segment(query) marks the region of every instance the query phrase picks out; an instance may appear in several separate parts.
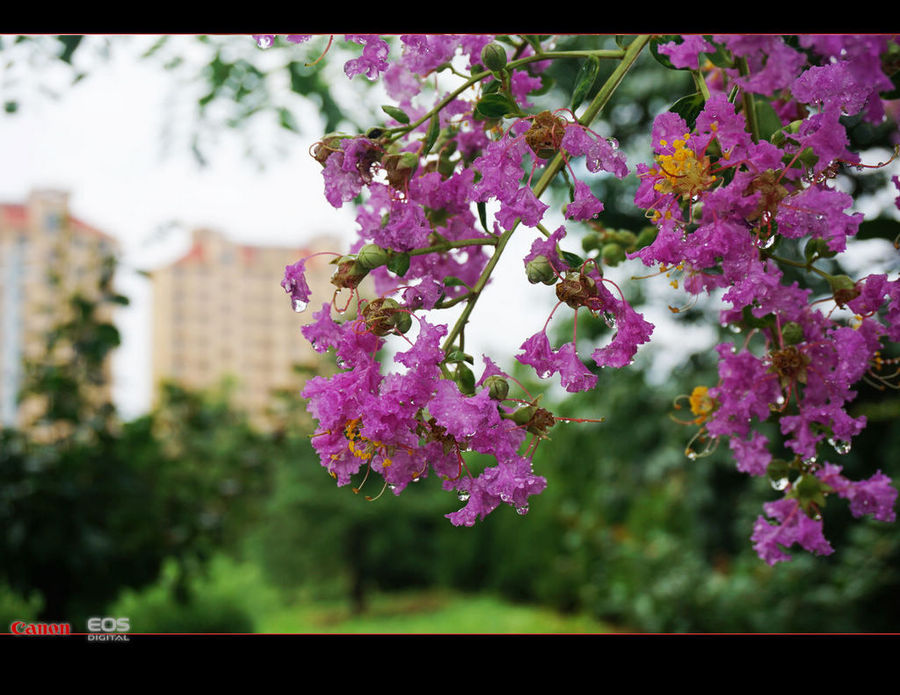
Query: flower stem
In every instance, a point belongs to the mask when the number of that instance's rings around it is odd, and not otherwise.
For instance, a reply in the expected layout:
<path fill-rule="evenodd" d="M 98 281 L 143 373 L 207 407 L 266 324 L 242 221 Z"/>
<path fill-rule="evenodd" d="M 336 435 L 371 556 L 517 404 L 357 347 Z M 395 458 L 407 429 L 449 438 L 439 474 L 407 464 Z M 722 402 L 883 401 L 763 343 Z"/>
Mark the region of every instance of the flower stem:
<path fill-rule="evenodd" d="M 650 35 L 642 35 L 635 38 L 624 52 L 622 60 L 598 92 L 578 121 L 582 126 L 588 126 L 606 105 L 626 74 L 650 39 Z M 505 247 L 518 225 L 518 219 L 510 228 L 503 233 L 497 242 L 497 247 L 472 289 L 470 296 L 462 312 L 444 342 L 443 348 L 446 352 L 458 337 L 468 320 L 480 294 L 486 285 Z M 532 189 L 536 199 L 542 195 L 563 166 L 564 160 L 562 153 L 557 153 L 545 169 L 542 175 Z"/>

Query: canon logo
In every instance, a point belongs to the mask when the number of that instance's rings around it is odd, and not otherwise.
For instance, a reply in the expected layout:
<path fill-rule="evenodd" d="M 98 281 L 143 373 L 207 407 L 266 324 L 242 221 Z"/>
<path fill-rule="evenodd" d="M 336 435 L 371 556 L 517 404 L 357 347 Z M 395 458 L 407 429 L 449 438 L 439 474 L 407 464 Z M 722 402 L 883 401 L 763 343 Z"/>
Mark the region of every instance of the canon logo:
<path fill-rule="evenodd" d="M 102 632 L 106 633 L 121 632 L 128 632 L 130 629 L 130 623 L 129 618 L 125 617 L 120 618 L 106 617 L 93 617 L 87 620 L 88 632 Z"/>

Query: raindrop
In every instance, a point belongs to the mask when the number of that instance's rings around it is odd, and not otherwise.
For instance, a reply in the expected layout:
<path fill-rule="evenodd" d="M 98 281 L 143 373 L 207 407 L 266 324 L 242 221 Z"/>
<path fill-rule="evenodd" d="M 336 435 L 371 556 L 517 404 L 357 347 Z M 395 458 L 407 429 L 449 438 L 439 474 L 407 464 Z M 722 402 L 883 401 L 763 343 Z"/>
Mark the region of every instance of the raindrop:
<path fill-rule="evenodd" d="M 685 453 L 688 459 L 692 460 L 692 461 L 697 459 L 698 455 L 696 451 L 692 450 L 686 450 Z"/>
<path fill-rule="evenodd" d="M 614 138 L 607 138 L 607 141 L 613 150 L 617 150 L 619 148 L 619 144 L 617 140 Z"/>
<path fill-rule="evenodd" d="M 298 298 L 294 298 L 292 302 L 292 306 L 294 311 L 298 313 L 304 312 L 308 306 L 308 302 L 302 300 Z"/>
<path fill-rule="evenodd" d="M 778 491 L 783 491 L 789 485 L 789 480 L 786 476 L 782 478 L 770 480 L 770 484 L 772 488 Z"/>
<path fill-rule="evenodd" d="M 462 502 L 467 502 L 470 497 L 470 492 L 466 490 L 459 490 L 457 494 L 458 500 Z"/>
<path fill-rule="evenodd" d="M 771 248 L 774 244 L 776 240 L 774 234 L 766 239 L 764 239 L 760 245 L 761 248 L 767 249 Z"/>
<path fill-rule="evenodd" d="M 527 514 L 529 510 L 529 508 L 527 504 L 519 506 L 516 507 L 516 512 L 518 515 L 523 516 Z"/>
<path fill-rule="evenodd" d="M 512 498 L 511 497 L 508 493 L 502 493 L 500 496 L 502 501 L 505 503 L 509 503 L 510 502 Z"/>
<path fill-rule="evenodd" d="M 818 456 L 814 455 L 813 456 L 803 459 L 803 463 L 807 465 L 811 465 L 816 463 L 817 461 L 817 457 Z"/>
<path fill-rule="evenodd" d="M 257 38 L 257 45 L 262 49 L 267 49 L 272 45 L 273 41 L 273 35 L 259 35 Z"/>
<path fill-rule="evenodd" d="M 731 332 L 736 334 L 741 333 L 741 328 L 739 324 L 729 324 L 728 328 Z"/>
<path fill-rule="evenodd" d="M 391 491 L 393 491 L 395 490 L 397 486 L 394 484 L 389 482 L 388 487 Z"/>
<path fill-rule="evenodd" d="M 420 477 L 418 476 L 414 477 L 412 479 L 413 484 L 414 483 L 416 483 L 420 481 Z"/>
<path fill-rule="evenodd" d="M 776 398 L 776 403 L 779 405 L 783 405 L 785 402 L 785 398 L 783 394 L 781 394 Z"/>
<path fill-rule="evenodd" d="M 816 521 L 820 521 L 822 520 L 822 516 L 820 512 L 819 514 L 818 512 L 813 515 L 812 519 Z"/>

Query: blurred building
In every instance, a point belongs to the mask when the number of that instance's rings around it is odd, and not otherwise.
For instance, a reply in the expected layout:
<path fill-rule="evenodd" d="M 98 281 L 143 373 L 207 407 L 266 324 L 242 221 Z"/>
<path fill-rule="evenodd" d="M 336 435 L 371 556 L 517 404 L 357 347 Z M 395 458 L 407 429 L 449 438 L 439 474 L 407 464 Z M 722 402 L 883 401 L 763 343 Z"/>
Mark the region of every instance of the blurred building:
<path fill-rule="evenodd" d="M 73 216 L 69 210 L 68 193 L 54 190 L 38 190 L 31 193 L 25 203 L 0 204 L 0 427 L 24 427 L 40 414 L 41 404 L 34 400 L 19 404 L 18 397 L 25 378 L 24 360 L 48 360 L 46 335 L 51 328 L 67 319 L 68 298 L 77 291 L 90 298 L 96 296 L 105 258 L 116 255 L 119 247 L 113 238 Z M 107 360 L 104 383 L 97 385 L 92 395 L 99 401 L 111 401 L 111 366 Z M 111 310 L 105 309 L 98 318 L 111 322 Z M 65 355 L 56 354 L 54 359 L 65 359 Z"/>
<path fill-rule="evenodd" d="M 154 398 L 159 399 L 161 381 L 171 381 L 189 388 L 203 389 L 217 386 L 230 376 L 234 381 L 233 404 L 247 412 L 256 426 L 271 426 L 270 412 L 277 404 L 274 391 L 292 391 L 295 398 L 305 379 L 322 364 L 322 360 L 300 333 L 301 326 L 312 320 L 316 300 L 329 301 L 335 288 L 329 281 L 334 268 L 329 255 L 314 257 L 306 266 L 306 277 L 314 296 L 309 311 L 299 314 L 292 312 L 290 300 L 280 285 L 286 266 L 319 251 L 334 251 L 335 240 L 321 239 L 302 249 L 235 244 L 212 230 L 200 229 L 193 231 L 192 246 L 184 256 L 172 264 L 151 272 L 153 291 L 153 370 Z M 295 369 L 295 365 L 308 368 L 305 374 Z"/>

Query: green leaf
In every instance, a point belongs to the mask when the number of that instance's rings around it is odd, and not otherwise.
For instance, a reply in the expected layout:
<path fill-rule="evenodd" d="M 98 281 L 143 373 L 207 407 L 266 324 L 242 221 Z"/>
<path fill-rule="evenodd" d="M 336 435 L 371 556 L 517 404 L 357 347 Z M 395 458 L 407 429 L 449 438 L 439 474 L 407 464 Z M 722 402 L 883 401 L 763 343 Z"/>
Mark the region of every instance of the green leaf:
<path fill-rule="evenodd" d="M 449 276 L 444 278 L 443 284 L 446 286 L 468 286 L 464 281 L 457 277 L 453 276 Z"/>
<path fill-rule="evenodd" d="M 410 121 L 410 117 L 401 109 L 392 105 L 384 105 L 380 107 L 386 114 L 402 124 L 408 124 Z"/>
<path fill-rule="evenodd" d="M 486 203 L 482 201 L 477 203 L 477 208 L 480 222 L 484 230 L 489 233 L 487 224 L 486 211 Z"/>
<path fill-rule="evenodd" d="M 458 362 L 455 379 L 461 393 L 468 395 L 474 394 L 475 388 L 475 380 L 474 373 L 462 362 Z"/>
<path fill-rule="evenodd" d="M 398 276 L 403 277 L 409 268 L 410 264 L 410 256 L 408 253 L 394 252 L 386 264 L 387 268 Z"/>
<path fill-rule="evenodd" d="M 858 232 L 855 237 L 858 239 L 869 239 L 880 238 L 895 241 L 900 235 L 900 221 L 883 217 L 879 217 L 871 220 L 865 220 L 860 224 Z"/>
<path fill-rule="evenodd" d="M 446 357 L 444 361 L 447 362 L 462 362 L 466 360 L 467 356 L 463 351 L 459 350 L 454 350 L 453 352 L 449 353 Z"/>
<path fill-rule="evenodd" d="M 684 119 L 689 129 L 693 129 L 697 118 L 704 106 L 705 102 L 701 93 L 695 93 L 678 99 L 669 109 L 669 111 L 677 114 Z"/>
<path fill-rule="evenodd" d="M 620 49 L 626 49 L 629 45 L 636 35 L 615 35 L 615 41 L 617 45 Z"/>
<path fill-rule="evenodd" d="M 768 141 L 774 134 L 782 129 L 782 123 L 776 112 L 768 101 L 757 98 L 754 102 L 754 110 L 756 115 L 760 138 Z"/>
<path fill-rule="evenodd" d="M 71 65 L 72 58 L 74 54 L 84 37 L 80 35 L 61 35 L 56 38 L 63 44 L 63 49 L 59 56 L 60 60 Z"/>
<path fill-rule="evenodd" d="M 560 251 L 559 253 L 564 262 L 571 268 L 576 269 L 580 268 L 585 262 L 583 258 L 573 253 L 565 251 Z"/>
<path fill-rule="evenodd" d="M 705 40 L 716 47 L 716 51 L 713 53 L 706 53 L 709 59 L 715 66 L 725 68 L 730 68 L 734 67 L 733 62 L 722 46 L 719 45 L 714 42 L 711 35 L 704 35 Z"/>
<path fill-rule="evenodd" d="M 288 130 L 295 132 L 300 132 L 299 128 L 293 115 L 290 110 L 284 107 L 280 107 L 278 110 L 280 126 Z"/>
<path fill-rule="evenodd" d="M 438 115 L 436 112 L 431 118 L 424 142 L 421 156 L 424 157 L 428 154 L 436 142 L 440 132 L 440 125 Z"/>
<path fill-rule="evenodd" d="M 659 63 L 667 68 L 675 70 L 678 69 L 689 69 L 687 68 L 675 68 L 675 67 L 667 56 L 658 52 L 659 45 L 664 45 L 673 41 L 677 41 L 680 37 L 676 35 L 660 35 L 652 38 L 649 44 L 650 51 L 653 56 Z"/>
<path fill-rule="evenodd" d="M 600 64 L 599 59 L 595 56 L 590 56 L 582 65 L 578 75 L 576 81 L 572 96 L 571 108 L 574 109 L 578 108 L 588 95 L 596 79 L 599 72 Z"/>
<path fill-rule="evenodd" d="M 499 92 L 495 92 L 483 96 L 476 106 L 474 113 L 475 118 L 479 120 L 492 119 L 498 119 L 503 117 L 507 114 L 517 114 L 518 108 L 514 102 L 505 94 Z"/>
<path fill-rule="evenodd" d="M 502 84 L 500 80 L 493 79 L 482 86 L 482 94 L 484 95 L 497 92 L 501 88 Z"/>

